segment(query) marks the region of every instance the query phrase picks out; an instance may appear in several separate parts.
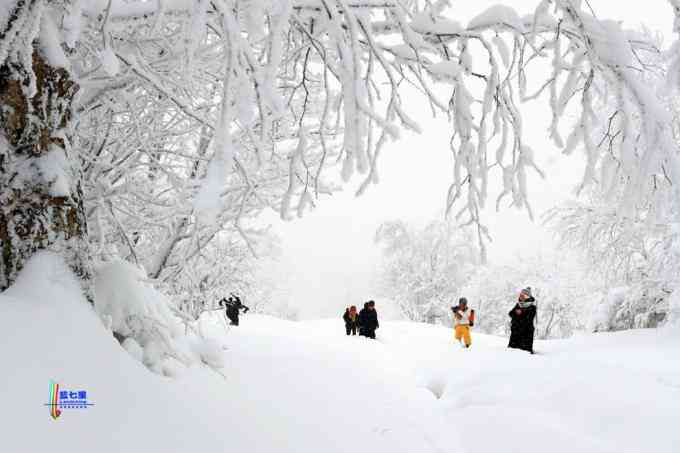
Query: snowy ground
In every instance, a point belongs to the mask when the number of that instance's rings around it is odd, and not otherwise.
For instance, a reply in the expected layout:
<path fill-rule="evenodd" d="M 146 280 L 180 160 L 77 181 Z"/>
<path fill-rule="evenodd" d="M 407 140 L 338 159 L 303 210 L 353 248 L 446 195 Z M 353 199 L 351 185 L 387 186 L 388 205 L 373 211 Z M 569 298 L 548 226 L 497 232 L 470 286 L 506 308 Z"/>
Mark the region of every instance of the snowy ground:
<path fill-rule="evenodd" d="M 450 329 L 402 322 L 386 322 L 380 327 L 378 342 L 345 336 L 341 321 L 289 322 L 260 316 L 245 316 L 241 327 L 227 331 L 219 317 L 204 319 L 203 327 L 226 346 L 225 378 L 203 367 L 194 367 L 173 381 L 150 373 L 110 339 L 90 307 L 76 297 L 61 276 L 46 272 L 40 281 L 23 281 L 0 297 L 0 396 L 4 407 L 0 414 L 0 452 L 16 453 L 45 451 L 150 452 L 372 452 L 558 453 L 562 452 L 673 453 L 680 447 L 680 339 L 658 330 L 582 336 L 566 341 L 539 342 L 540 356 L 505 350 L 505 339 L 475 335 L 473 348 L 465 351 L 453 344 Z M 82 411 L 66 410 L 57 421 L 50 419 L 46 406 L 49 379 L 55 379 L 67 387 L 86 389 L 95 406 Z"/>

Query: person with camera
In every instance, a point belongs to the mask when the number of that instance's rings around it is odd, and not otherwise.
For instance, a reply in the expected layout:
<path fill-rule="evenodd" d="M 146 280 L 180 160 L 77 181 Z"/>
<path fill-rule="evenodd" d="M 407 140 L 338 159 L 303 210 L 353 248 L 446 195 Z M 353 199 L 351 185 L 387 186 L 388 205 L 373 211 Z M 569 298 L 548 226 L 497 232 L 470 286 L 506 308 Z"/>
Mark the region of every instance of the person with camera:
<path fill-rule="evenodd" d="M 455 340 L 461 343 L 465 348 L 469 348 L 472 343 L 470 329 L 473 327 L 475 319 L 475 311 L 469 308 L 467 299 L 465 297 L 461 297 L 457 306 L 451 307 L 454 319 L 454 327 L 455 331 L 454 336 Z"/>
<path fill-rule="evenodd" d="M 219 301 L 219 307 L 226 307 L 226 316 L 230 321 L 230 325 L 237 326 L 239 325 L 239 314 L 242 309 L 246 314 L 250 309 L 242 303 L 240 298 L 236 295 L 232 294 L 228 299 L 224 298 Z"/>

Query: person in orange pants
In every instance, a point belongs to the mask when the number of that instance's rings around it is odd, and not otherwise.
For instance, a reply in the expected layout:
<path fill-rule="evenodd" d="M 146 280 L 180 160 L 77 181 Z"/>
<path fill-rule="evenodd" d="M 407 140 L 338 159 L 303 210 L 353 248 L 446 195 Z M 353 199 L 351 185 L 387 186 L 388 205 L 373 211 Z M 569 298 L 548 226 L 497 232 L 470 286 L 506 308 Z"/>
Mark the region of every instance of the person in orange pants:
<path fill-rule="evenodd" d="M 454 327 L 455 331 L 454 336 L 455 340 L 459 342 L 462 340 L 465 347 L 469 348 L 472 342 L 471 338 L 470 329 L 473 327 L 475 319 L 475 314 L 474 310 L 468 308 L 468 303 L 466 297 L 460 298 L 457 306 L 451 307 L 453 312 L 454 320 Z"/>

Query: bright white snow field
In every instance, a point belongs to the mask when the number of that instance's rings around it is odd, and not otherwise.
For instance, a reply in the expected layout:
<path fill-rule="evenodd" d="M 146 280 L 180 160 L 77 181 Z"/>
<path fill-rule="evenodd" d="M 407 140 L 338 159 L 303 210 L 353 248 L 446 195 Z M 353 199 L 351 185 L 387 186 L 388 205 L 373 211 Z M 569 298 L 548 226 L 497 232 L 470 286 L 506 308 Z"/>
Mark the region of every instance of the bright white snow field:
<path fill-rule="evenodd" d="M 80 296 L 74 281 L 58 260 L 45 256 L 31 262 L 17 284 L 0 297 L 0 399 L 0 450 L 4 453 L 51 452 L 145 453 L 158 452 L 319 453 L 344 452 L 595 453 L 677 453 L 680 448 L 680 339 L 658 329 L 611 334 L 585 335 L 564 341 L 538 342 L 539 356 L 505 349 L 506 339 L 473 334 L 473 347 L 466 351 L 453 343 L 450 329 L 403 322 L 384 322 L 375 341 L 345 336 L 341 320 L 293 322 L 258 316 L 244 315 L 241 326 L 228 331 L 217 313 L 202 320 L 204 330 L 224 346 L 224 377 L 205 367 L 194 365 L 172 380 L 150 372 L 117 344 L 88 304 Z M 57 420 L 51 420 L 46 406 L 50 378 L 72 388 L 85 389 L 95 406 L 85 410 L 65 410 Z"/>

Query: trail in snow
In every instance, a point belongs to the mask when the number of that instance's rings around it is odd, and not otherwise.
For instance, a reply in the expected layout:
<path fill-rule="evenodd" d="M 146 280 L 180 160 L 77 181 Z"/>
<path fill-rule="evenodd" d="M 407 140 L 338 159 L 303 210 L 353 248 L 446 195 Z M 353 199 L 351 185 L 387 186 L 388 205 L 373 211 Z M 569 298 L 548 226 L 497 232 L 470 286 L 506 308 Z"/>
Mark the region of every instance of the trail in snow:
<path fill-rule="evenodd" d="M 474 334 L 472 350 L 464 350 L 453 343 L 451 329 L 401 322 L 384 322 L 377 341 L 345 336 L 342 320 L 293 322 L 258 316 L 244 316 L 241 327 L 227 330 L 216 312 L 203 320 L 203 331 L 216 337 L 226 348 L 225 378 L 205 368 L 195 366 L 173 381 L 150 373 L 112 339 L 73 285 L 48 269 L 42 269 L 30 279 L 0 296 L 0 398 L 2 402 L 0 450 L 12 453 L 47 451 L 148 452 L 337 453 L 368 451 L 375 453 L 515 453 L 611 453 L 675 453 L 680 442 L 677 423 L 680 406 L 680 339 L 655 330 L 583 336 L 563 341 L 538 342 L 537 348 L 545 354 L 535 356 L 505 349 L 506 339 Z M 57 421 L 51 419 L 45 406 L 50 378 L 66 386 L 86 389 L 96 406 L 81 412 L 65 411 Z"/>
<path fill-rule="evenodd" d="M 586 335 L 569 340 L 536 342 L 542 354 L 533 356 L 506 348 L 507 339 L 475 334 L 473 348 L 465 351 L 453 343 L 451 329 L 403 322 L 384 322 L 377 342 L 343 336 L 341 323 L 334 320 L 296 323 L 263 318 L 250 318 L 244 327 L 228 337 L 235 365 L 230 373 L 244 385 L 254 380 L 272 400 L 281 398 L 293 407 L 296 401 L 316 401 L 319 409 L 337 414 L 339 431 L 348 430 L 377 443 L 376 451 L 403 451 L 405 433 L 410 432 L 414 443 L 420 436 L 431 449 L 419 451 L 522 452 L 672 452 L 680 442 L 680 435 L 672 427 L 680 411 L 680 356 L 677 352 L 678 341 L 657 329 L 613 334 Z M 249 368 L 249 359 L 258 354 L 269 358 L 276 381 L 293 382 L 293 394 L 277 396 L 277 386 L 268 385 L 271 376 L 258 375 L 257 367 Z M 371 389 L 374 398 L 364 399 L 365 389 Z M 355 404 L 362 408 L 348 417 Z"/>

